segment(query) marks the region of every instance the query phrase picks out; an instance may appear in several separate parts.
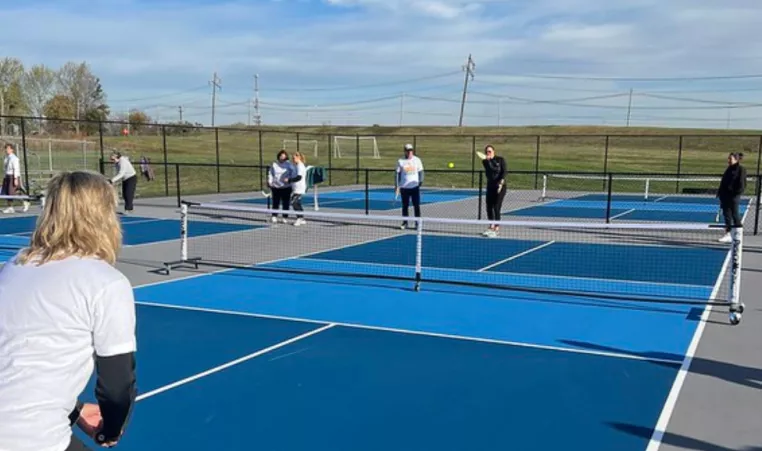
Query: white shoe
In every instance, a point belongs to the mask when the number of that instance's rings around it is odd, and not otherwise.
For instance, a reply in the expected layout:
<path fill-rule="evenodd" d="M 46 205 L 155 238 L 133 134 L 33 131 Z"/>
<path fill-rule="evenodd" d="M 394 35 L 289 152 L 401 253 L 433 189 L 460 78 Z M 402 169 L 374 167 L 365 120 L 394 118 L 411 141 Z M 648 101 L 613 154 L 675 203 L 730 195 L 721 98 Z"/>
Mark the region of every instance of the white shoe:
<path fill-rule="evenodd" d="M 10 214 L 15 213 L 15 209 L 13 207 L 9 207 L 1 211 L 6 214 Z"/>
<path fill-rule="evenodd" d="M 490 237 L 492 238 L 497 236 L 497 232 L 494 230 L 489 230 L 486 234 L 485 236 Z"/>
<path fill-rule="evenodd" d="M 272 216 L 271 218 L 271 222 L 273 223 L 277 223 L 278 222 L 278 218 L 276 216 Z"/>
<path fill-rule="evenodd" d="M 293 224 L 295 226 L 300 226 L 306 223 L 306 221 L 302 218 L 297 218 Z"/>
<path fill-rule="evenodd" d="M 719 242 L 724 243 L 728 243 L 732 242 L 732 238 L 730 233 L 728 233 L 726 234 L 718 240 Z"/>
<path fill-rule="evenodd" d="M 23 211 L 26 212 L 29 210 L 30 206 L 30 202 L 26 201 L 24 201 L 23 204 Z"/>
<path fill-rule="evenodd" d="M 288 224 L 288 220 L 285 218 L 281 218 L 281 222 L 284 224 Z"/>

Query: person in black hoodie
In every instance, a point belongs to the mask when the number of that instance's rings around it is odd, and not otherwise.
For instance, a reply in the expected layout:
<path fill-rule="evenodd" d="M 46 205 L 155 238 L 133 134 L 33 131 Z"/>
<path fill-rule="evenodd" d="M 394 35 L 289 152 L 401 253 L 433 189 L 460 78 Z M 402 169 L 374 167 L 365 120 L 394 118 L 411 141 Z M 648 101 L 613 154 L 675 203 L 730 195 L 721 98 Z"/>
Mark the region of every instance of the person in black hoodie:
<path fill-rule="evenodd" d="M 740 164 L 743 158 L 743 153 L 730 153 L 728 156 L 728 166 L 723 175 L 720 184 L 717 195 L 724 218 L 725 224 L 725 235 L 719 239 L 720 242 L 727 243 L 732 241 L 731 232 L 732 228 L 742 227 L 742 221 L 739 210 L 741 195 L 745 192 L 747 172 L 745 168 Z"/>
<path fill-rule="evenodd" d="M 504 158 L 496 155 L 494 147 L 488 144 L 485 148 L 485 159 L 482 161 L 487 179 L 486 203 L 487 215 L 489 220 L 500 221 L 502 205 L 507 189 L 505 181 L 507 166 Z M 499 225 L 495 224 L 491 224 L 489 228 L 483 233 L 484 236 L 495 237 L 499 231 Z"/>

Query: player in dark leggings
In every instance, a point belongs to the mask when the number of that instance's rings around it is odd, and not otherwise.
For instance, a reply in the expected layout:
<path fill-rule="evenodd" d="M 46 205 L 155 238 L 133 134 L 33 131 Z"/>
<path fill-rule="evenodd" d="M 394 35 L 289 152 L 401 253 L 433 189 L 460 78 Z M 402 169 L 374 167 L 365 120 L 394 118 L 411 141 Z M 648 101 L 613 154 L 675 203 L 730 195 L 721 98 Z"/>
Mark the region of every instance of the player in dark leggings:
<path fill-rule="evenodd" d="M 504 158 L 496 155 L 493 145 L 487 145 L 485 148 L 485 158 L 482 162 L 484 167 L 487 179 L 486 205 L 488 220 L 500 221 L 502 205 L 507 190 L 505 179 L 507 166 Z M 495 237 L 499 231 L 499 225 L 495 224 L 491 224 L 489 228 L 483 233 L 484 236 Z"/>
<path fill-rule="evenodd" d="M 743 153 L 730 153 L 728 156 L 728 166 L 723 175 L 721 181 L 717 195 L 724 218 L 725 226 L 725 235 L 719 239 L 720 242 L 727 243 L 732 241 L 731 232 L 733 228 L 743 227 L 742 220 L 739 210 L 741 197 L 745 190 L 747 173 L 745 168 L 740 164 L 743 157 Z"/>

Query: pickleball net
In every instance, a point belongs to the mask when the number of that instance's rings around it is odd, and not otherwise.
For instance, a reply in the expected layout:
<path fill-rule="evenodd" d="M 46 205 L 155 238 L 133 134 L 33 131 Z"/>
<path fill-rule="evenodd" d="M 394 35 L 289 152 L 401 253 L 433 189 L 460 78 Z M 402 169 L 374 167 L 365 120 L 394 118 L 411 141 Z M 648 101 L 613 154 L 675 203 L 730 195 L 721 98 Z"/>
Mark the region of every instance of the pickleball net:
<path fill-rule="evenodd" d="M 720 184 L 721 178 L 717 176 L 685 177 L 663 176 L 646 176 L 611 174 L 589 174 L 545 173 L 542 177 L 540 200 L 561 199 L 588 193 L 608 193 L 610 185 L 612 194 L 627 194 L 645 201 L 677 196 L 686 197 L 712 196 Z"/>
<path fill-rule="evenodd" d="M 468 287 L 481 290 L 510 290 L 542 294 L 643 302 L 737 306 L 740 302 L 740 269 L 743 229 L 734 230 L 732 243 L 719 242 L 724 230 L 711 224 L 678 223 L 658 224 L 501 221 L 497 236 L 486 236 L 489 221 L 445 218 L 420 218 L 303 211 L 304 225 L 294 226 L 295 212 L 289 210 L 287 223 L 283 223 L 283 211 L 226 203 L 201 203 L 183 202 L 181 208 L 180 259 L 164 263 L 167 273 L 182 266 L 240 269 L 288 274 L 296 277 L 325 276 L 334 281 L 356 278 L 393 283 L 404 282 L 401 286 L 416 289 L 427 285 Z M 207 228 L 210 221 L 225 224 L 228 232 L 214 235 L 194 234 L 194 227 Z"/>
<path fill-rule="evenodd" d="M 41 195 L 10 195 L 0 194 L 0 213 L 6 214 L 11 213 L 24 213 L 35 207 L 44 205 L 45 198 Z"/>

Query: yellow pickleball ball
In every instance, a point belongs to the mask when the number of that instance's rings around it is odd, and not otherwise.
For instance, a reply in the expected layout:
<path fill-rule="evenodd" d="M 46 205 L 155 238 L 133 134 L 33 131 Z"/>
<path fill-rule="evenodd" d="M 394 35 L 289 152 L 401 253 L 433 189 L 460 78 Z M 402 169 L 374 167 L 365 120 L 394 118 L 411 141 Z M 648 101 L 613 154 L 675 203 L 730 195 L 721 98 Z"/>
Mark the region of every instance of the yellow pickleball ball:
<path fill-rule="evenodd" d="M 449 162 L 448 165 L 449 168 L 454 168 L 454 164 L 453 162 Z"/>

